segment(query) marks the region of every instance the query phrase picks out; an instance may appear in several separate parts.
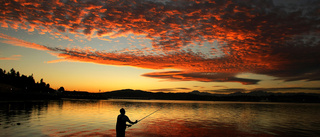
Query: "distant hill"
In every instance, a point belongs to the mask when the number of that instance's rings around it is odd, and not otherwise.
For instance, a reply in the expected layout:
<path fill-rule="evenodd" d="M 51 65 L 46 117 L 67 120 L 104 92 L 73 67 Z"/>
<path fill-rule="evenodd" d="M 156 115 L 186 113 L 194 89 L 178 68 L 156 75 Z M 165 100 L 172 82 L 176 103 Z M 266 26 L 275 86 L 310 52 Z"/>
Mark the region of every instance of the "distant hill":
<path fill-rule="evenodd" d="M 212 94 L 204 92 L 194 91 L 187 93 L 170 93 L 156 92 L 158 93 L 144 91 L 140 90 L 125 89 L 121 90 L 113 91 L 103 93 L 106 97 L 116 99 L 148 99 L 171 100 L 193 100 L 216 101 L 236 101 L 259 102 L 291 102 L 314 103 L 320 103 L 320 94 L 310 93 L 274 93 L 262 91 L 253 91 L 248 93 L 244 93 L 238 92 L 231 94 Z"/>
<path fill-rule="evenodd" d="M 212 96 L 207 96 L 197 95 L 189 93 L 170 93 L 156 92 L 158 93 L 144 91 L 140 90 L 124 89 L 122 90 L 108 92 L 103 93 L 110 98 L 117 99 L 156 99 L 175 100 L 211 100 L 212 98 Z"/>

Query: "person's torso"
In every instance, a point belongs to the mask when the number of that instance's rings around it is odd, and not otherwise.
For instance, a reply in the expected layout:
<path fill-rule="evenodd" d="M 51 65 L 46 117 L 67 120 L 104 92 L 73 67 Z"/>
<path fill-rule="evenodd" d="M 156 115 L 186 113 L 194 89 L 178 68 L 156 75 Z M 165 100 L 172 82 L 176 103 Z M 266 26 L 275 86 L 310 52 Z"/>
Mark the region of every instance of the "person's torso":
<path fill-rule="evenodd" d="M 116 126 L 118 127 L 116 128 L 126 128 L 126 126 L 127 116 L 125 115 L 120 115 L 122 114 L 118 115 L 117 122 Z"/>

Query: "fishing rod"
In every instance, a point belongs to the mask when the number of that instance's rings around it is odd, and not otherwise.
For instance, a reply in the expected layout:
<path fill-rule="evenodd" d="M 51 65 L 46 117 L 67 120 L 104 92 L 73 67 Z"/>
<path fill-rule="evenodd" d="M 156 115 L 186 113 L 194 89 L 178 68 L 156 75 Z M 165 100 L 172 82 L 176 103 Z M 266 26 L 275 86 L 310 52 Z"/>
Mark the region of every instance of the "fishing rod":
<path fill-rule="evenodd" d="M 157 110 L 148 115 L 144 117 L 137 121 L 139 122 L 148 117 L 160 110 L 163 108 L 161 108 Z"/>
<path fill-rule="evenodd" d="M 137 123 L 150 116 L 158 111 L 162 109 L 162 106 L 161 108 L 155 111 L 148 115 L 144 117 L 139 120 L 137 120 Z M 135 124 L 133 124 L 128 127 L 131 127 L 133 125 Z"/>

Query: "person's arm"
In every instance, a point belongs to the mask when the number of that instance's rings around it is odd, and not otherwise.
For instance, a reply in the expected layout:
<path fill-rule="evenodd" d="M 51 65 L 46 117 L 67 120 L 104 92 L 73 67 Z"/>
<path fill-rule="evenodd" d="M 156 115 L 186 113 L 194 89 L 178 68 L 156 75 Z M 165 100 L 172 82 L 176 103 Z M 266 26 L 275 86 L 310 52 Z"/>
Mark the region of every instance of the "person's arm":
<path fill-rule="evenodd" d="M 127 116 L 127 120 L 125 120 L 131 124 L 135 124 L 139 121 L 136 120 L 135 122 L 132 122 Z"/>
<path fill-rule="evenodd" d="M 130 119 L 128 119 L 128 122 L 131 124 L 133 124 L 131 125 L 127 124 L 125 125 L 129 127 L 130 127 L 134 124 L 135 124 L 139 121 L 136 120 L 135 122 L 130 121 Z"/>
<path fill-rule="evenodd" d="M 139 121 L 136 120 L 135 122 L 133 122 L 129 120 L 128 122 L 131 124 L 135 124 Z"/>

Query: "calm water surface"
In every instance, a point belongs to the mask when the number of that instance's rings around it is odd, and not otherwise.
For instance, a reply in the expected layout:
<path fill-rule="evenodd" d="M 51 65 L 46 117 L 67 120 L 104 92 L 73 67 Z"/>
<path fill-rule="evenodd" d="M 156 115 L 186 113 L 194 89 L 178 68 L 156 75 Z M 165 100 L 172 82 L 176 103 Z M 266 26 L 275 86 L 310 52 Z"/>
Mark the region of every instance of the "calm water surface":
<path fill-rule="evenodd" d="M 160 110 L 133 126 L 127 129 L 126 135 L 130 137 L 172 137 L 178 136 L 185 137 L 229 136 L 290 136 L 320 136 L 320 104 L 271 103 L 222 102 L 188 101 L 171 101 L 149 100 L 55 100 L 51 101 L 6 102 L 0 102 L 0 136 L 12 137 L 21 136 L 99 136 L 115 137 L 116 118 L 119 113 L 119 109 L 123 107 L 127 111 L 126 115 L 132 120 L 138 120 L 159 109 Z"/>

